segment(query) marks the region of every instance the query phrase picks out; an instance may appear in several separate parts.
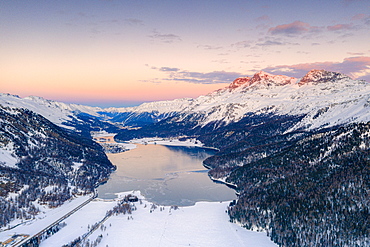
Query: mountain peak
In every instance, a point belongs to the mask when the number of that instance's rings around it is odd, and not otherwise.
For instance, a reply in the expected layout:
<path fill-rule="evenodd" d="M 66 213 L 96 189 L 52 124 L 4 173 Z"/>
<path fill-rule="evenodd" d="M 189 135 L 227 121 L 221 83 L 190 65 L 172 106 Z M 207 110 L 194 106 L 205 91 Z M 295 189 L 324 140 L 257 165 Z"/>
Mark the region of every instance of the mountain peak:
<path fill-rule="evenodd" d="M 254 76 L 265 77 L 272 77 L 275 75 L 262 71 L 262 70 L 254 74 Z"/>
<path fill-rule="evenodd" d="M 52 102 L 52 100 L 49 100 L 39 96 L 30 95 L 32 96 L 28 96 L 23 99 L 25 99 L 30 100 L 36 102 Z"/>
<path fill-rule="evenodd" d="M 258 71 L 260 72 L 255 73 L 252 78 L 253 81 L 256 81 L 269 78 L 273 78 L 274 76 L 274 75 L 267 73 L 263 71 Z"/>
<path fill-rule="evenodd" d="M 242 85 L 243 85 L 249 82 L 252 79 L 249 77 L 240 77 L 236 79 L 227 87 L 227 88 L 231 90 L 232 90 L 241 86 Z"/>
<path fill-rule="evenodd" d="M 351 78 L 341 73 L 328 71 L 324 70 L 318 70 L 314 69 L 310 71 L 300 80 L 299 85 L 302 85 L 306 84 L 311 83 L 314 85 L 321 83 L 325 83 L 329 81 L 334 81 L 344 79 L 349 79 Z"/>
<path fill-rule="evenodd" d="M 283 75 L 275 75 L 267 73 L 263 71 L 260 71 L 253 76 L 250 81 L 250 85 L 263 85 L 268 87 L 271 86 L 281 86 L 294 83 L 296 80 L 296 78 L 291 77 Z"/>
<path fill-rule="evenodd" d="M 18 95 L 7 93 L 0 93 L 0 96 L 5 96 L 9 97 L 20 98 L 20 96 Z"/>

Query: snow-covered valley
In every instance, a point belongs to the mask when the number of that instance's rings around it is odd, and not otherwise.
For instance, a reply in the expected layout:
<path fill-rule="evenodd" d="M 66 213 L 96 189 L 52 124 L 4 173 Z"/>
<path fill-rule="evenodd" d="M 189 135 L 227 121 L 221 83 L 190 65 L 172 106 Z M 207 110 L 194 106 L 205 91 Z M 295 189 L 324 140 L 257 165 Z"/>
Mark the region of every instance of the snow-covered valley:
<path fill-rule="evenodd" d="M 314 69 L 300 79 L 260 72 L 250 77 L 238 78 L 227 87 L 194 99 L 152 102 L 129 108 L 101 108 L 55 102 L 34 96 L 23 98 L 7 94 L 0 94 L 0 202 L 2 231 L 0 235 L 0 242 L 15 236 L 19 238 L 36 233 L 87 200 L 97 186 L 108 179 L 114 168 L 104 152 L 123 152 L 135 148 L 137 144 L 158 144 L 184 146 L 212 147 L 220 151 L 202 163 L 210 169 L 209 177 L 234 186 L 239 198 L 227 209 L 229 202 L 201 202 L 175 210 L 168 206 L 155 205 L 136 193 L 143 203 L 136 202 L 131 215 L 110 215 L 105 219 L 106 212 L 116 207 L 117 201 L 94 200 L 48 231 L 59 232 L 42 242 L 42 246 L 53 246 L 71 243 L 96 226 L 100 227 L 84 240 L 102 246 L 119 246 L 131 244 L 135 246 L 241 246 L 275 246 L 269 239 L 282 246 L 367 246 L 370 242 L 368 229 L 369 205 L 370 84 L 364 81 L 354 80 L 343 74 Z M 104 134 L 115 140 L 128 143 L 111 143 L 104 141 L 101 146 L 91 140 L 104 139 Z M 249 232 L 245 228 L 270 233 Z M 104 219 L 104 225 L 94 225 Z"/>
<path fill-rule="evenodd" d="M 193 206 L 180 207 L 176 206 L 162 206 L 149 201 L 138 191 L 118 193 L 116 199 L 107 200 L 96 198 L 91 201 L 94 195 L 78 196 L 66 202 L 61 206 L 55 209 L 51 209 L 45 206 L 35 204 L 41 212 L 34 219 L 26 221 L 15 220 L 0 231 L 0 243 L 15 239 L 15 236 L 26 236 L 23 241 L 9 243 L 9 246 L 21 246 L 26 240 L 30 239 L 57 222 L 58 229 L 54 234 L 41 233 L 39 246 L 75 246 L 77 239 L 80 246 L 121 246 L 125 245 L 136 246 L 244 246 L 255 246 L 268 247 L 277 246 L 268 237 L 265 232 L 258 232 L 247 230 L 239 225 L 230 222 L 227 212 L 230 201 L 208 202 L 198 202 Z M 137 144 L 179 146 L 200 147 L 204 145 L 196 140 L 179 141 L 179 139 L 145 138 L 133 140 L 129 143 L 115 143 L 123 146 L 126 150 L 135 149 Z M 130 202 L 131 212 L 123 214 L 116 214 L 106 217 L 108 212 L 122 202 L 123 198 L 129 194 L 138 197 L 139 202 Z M 112 137 L 103 134 L 94 136 L 104 143 Z M 75 211 L 81 204 L 83 207 Z"/>
<path fill-rule="evenodd" d="M 141 196 L 139 192 L 129 192 L 139 197 L 139 202 L 130 202 L 130 207 L 133 209 L 131 213 L 113 215 L 97 226 L 97 229 L 84 239 L 82 242 L 91 244 L 99 242 L 96 246 L 166 246 L 170 247 L 181 246 L 250 246 L 271 247 L 276 245 L 269 240 L 265 232 L 255 232 L 244 229 L 236 224 L 230 222 L 226 213 L 228 202 L 199 202 L 195 206 L 185 207 L 177 207 L 155 205 Z M 95 200 L 65 220 L 66 226 L 49 238 L 42 242 L 40 246 L 62 246 L 80 237 L 89 232 L 93 225 L 99 222 L 106 216 L 106 212 L 117 205 L 117 201 L 122 200 L 123 196 L 129 193 L 120 193 L 119 199 L 110 201 Z"/>

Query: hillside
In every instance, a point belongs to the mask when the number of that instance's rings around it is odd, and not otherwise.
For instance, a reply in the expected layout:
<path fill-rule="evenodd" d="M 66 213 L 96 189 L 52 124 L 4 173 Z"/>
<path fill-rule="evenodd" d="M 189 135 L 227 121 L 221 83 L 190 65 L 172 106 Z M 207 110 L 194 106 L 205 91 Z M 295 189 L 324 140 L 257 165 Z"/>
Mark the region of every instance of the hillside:
<path fill-rule="evenodd" d="M 26 109 L 5 107 L 0 104 L 0 152 L 1 156 L 0 165 L 0 205 L 1 211 L 0 226 L 4 226 L 13 219 L 28 220 L 39 212 L 38 205 L 47 205 L 51 207 L 57 207 L 67 200 L 80 194 L 91 193 L 96 186 L 107 178 L 115 168 L 110 162 L 100 146 L 92 141 L 76 133 L 57 126 L 38 114 Z"/>
<path fill-rule="evenodd" d="M 206 145 L 219 148 L 220 152 L 204 161 L 204 165 L 211 169 L 209 173 L 211 178 L 234 186 L 239 195 L 238 200 L 229 207 L 229 214 L 232 221 L 238 222 L 248 229 L 268 231 L 272 240 L 282 246 L 368 246 L 370 238 L 369 226 L 370 156 L 370 84 L 364 81 L 356 81 L 340 73 L 314 70 L 300 79 L 283 76 L 277 76 L 260 72 L 251 77 L 237 79 L 228 87 L 195 99 L 183 110 L 156 123 L 147 125 L 135 130 L 122 130 L 115 138 L 119 140 L 156 136 L 161 137 L 182 136 L 195 137 Z"/>
<path fill-rule="evenodd" d="M 194 99 L 183 99 L 146 103 L 136 107 L 103 109 L 72 105 L 50 101 L 35 97 L 21 99 L 10 95 L 0 95 L 2 133 L 0 142 L 2 155 L 1 166 L 3 177 L 0 183 L 4 208 L 14 217 L 29 217 L 37 211 L 29 202 L 40 200 L 52 206 L 58 201 L 66 200 L 78 192 L 87 192 L 107 177 L 112 169 L 100 147 L 91 141 L 90 130 L 116 132 L 116 141 L 126 141 L 134 138 L 153 137 L 178 137 L 183 140 L 196 138 L 207 146 L 218 148 L 218 153 L 204 161 L 204 165 L 210 169 L 209 178 L 231 185 L 238 193 L 238 200 L 232 203 L 228 210 L 231 221 L 237 222 L 248 229 L 267 231 L 272 240 L 281 246 L 370 246 L 370 197 L 370 84 L 365 81 L 354 80 L 343 74 L 321 70 L 312 70 L 299 79 L 281 75 L 273 75 L 261 71 L 250 77 L 238 78 L 227 87 Z M 29 188 L 36 192 L 27 200 L 11 198 L 24 198 L 22 190 L 29 193 Z M 29 204 L 18 212 L 15 205 L 22 205 L 19 201 Z M 43 114 L 57 126 L 30 110 Z M 35 180 L 41 180 L 40 185 L 33 185 Z M 9 221 L 9 216 L 1 222 Z M 27 180 L 29 174 L 33 181 Z"/>
<path fill-rule="evenodd" d="M 229 212 L 232 221 L 239 222 L 248 229 L 260 230 L 267 230 L 272 240 L 282 246 L 368 246 L 369 242 L 370 197 L 369 199 L 370 179 L 370 123 L 359 123 L 307 133 L 300 138 L 293 138 L 284 142 L 267 140 L 263 143 L 272 151 L 262 156 L 257 145 L 237 153 L 221 156 L 205 161 L 220 169 L 216 164 L 226 166 L 238 161 L 238 167 L 234 169 L 226 169 L 229 173 L 225 181 L 235 186 L 240 196 L 236 204 L 230 207 Z M 216 169 L 211 171 L 211 175 L 218 175 Z"/>
<path fill-rule="evenodd" d="M 27 109 L 40 115 L 47 119 L 51 122 L 60 127 L 71 130 L 83 135 L 88 138 L 91 138 L 90 131 L 102 131 L 102 130 L 113 133 L 117 132 L 120 128 L 106 121 L 105 117 L 99 114 L 102 109 L 98 107 L 93 107 L 74 104 L 70 104 L 49 100 L 35 96 L 29 96 L 21 99 L 19 96 L 10 94 L 0 93 L 0 103 L 3 107 L 18 108 L 22 108 Z"/>

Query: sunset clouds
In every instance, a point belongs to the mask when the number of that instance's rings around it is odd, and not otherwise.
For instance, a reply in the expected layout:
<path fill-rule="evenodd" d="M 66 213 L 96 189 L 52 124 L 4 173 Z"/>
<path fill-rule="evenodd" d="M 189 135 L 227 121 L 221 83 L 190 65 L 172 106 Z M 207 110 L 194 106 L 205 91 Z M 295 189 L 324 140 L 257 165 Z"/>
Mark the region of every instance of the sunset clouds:
<path fill-rule="evenodd" d="M 341 62 L 320 62 L 308 63 L 292 65 L 280 65 L 278 66 L 265 68 L 266 72 L 276 73 L 280 73 L 296 77 L 301 77 L 308 71 L 312 69 L 322 69 L 339 72 L 346 74 L 356 79 L 361 79 L 370 82 L 370 57 L 350 57 L 345 59 Z"/>
<path fill-rule="evenodd" d="M 176 68 L 162 67 L 160 68 L 152 67 L 152 69 L 160 71 L 166 74 L 161 80 L 178 81 L 186 82 L 198 84 L 221 84 L 230 83 L 234 80 L 239 77 L 246 76 L 236 72 L 216 71 L 204 73 L 200 72 L 194 72 L 183 70 Z"/>
<path fill-rule="evenodd" d="M 329 26 L 326 28 L 330 31 L 348 30 L 349 30 L 353 29 L 353 25 L 351 24 L 335 24 L 337 25 Z"/>
<path fill-rule="evenodd" d="M 130 104 L 147 101 L 180 97 L 195 97 L 227 85 L 237 77 L 251 75 L 261 70 L 277 74 L 283 74 L 300 77 L 312 69 L 323 69 L 341 72 L 355 78 L 369 80 L 370 32 L 369 1 L 295 1 L 291 0 L 277 1 L 176 1 L 89 1 L 85 0 L 67 1 L 28 1 L 14 0 L 2 2 L 0 6 L 0 92 L 24 95 L 34 95 L 72 102 L 95 104 Z"/>
<path fill-rule="evenodd" d="M 305 33 L 313 29 L 314 28 L 310 26 L 310 24 L 300 21 L 294 21 L 294 22 L 287 24 L 278 25 L 278 26 L 270 28 L 269 31 L 270 33 L 274 35 L 277 34 L 288 35 L 288 36 L 292 35 L 296 35 Z"/>

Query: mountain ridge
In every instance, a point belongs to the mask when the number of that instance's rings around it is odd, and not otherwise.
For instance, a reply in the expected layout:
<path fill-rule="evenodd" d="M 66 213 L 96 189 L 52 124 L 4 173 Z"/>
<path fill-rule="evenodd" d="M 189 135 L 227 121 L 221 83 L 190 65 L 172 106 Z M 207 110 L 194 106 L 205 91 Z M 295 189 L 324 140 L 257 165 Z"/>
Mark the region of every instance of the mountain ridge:
<path fill-rule="evenodd" d="M 34 218 L 39 212 L 38 206 L 46 205 L 51 208 L 59 206 L 67 200 L 84 193 L 91 193 L 102 182 L 106 180 L 115 168 L 108 159 L 101 146 L 89 139 L 75 132 L 61 128 L 35 112 L 24 108 L 11 108 L 0 105 L 0 204 L 1 212 L 0 223 L 1 227 L 16 219 L 20 221 Z"/>
<path fill-rule="evenodd" d="M 214 121 L 225 121 L 226 124 L 240 120 L 247 112 L 264 112 L 269 109 L 281 114 L 299 115 L 311 111 L 317 111 L 313 115 L 328 106 L 337 106 L 353 100 L 365 99 L 367 105 L 370 98 L 365 98 L 369 93 L 369 82 L 353 80 L 341 73 L 322 70 L 311 70 L 306 75 L 299 79 L 287 76 L 271 74 L 261 71 L 250 77 L 237 78 L 226 87 L 195 98 L 186 98 L 145 103 L 135 107 L 117 108 L 112 107 L 108 108 L 91 107 L 82 105 L 68 104 L 44 99 L 40 97 L 32 96 L 21 98 L 7 94 L 0 94 L 0 104 L 30 109 L 48 118 L 54 123 L 67 128 L 71 128 L 70 124 L 64 123 L 80 121 L 77 116 L 81 112 L 97 119 L 129 126 L 138 119 L 142 118 L 144 125 L 156 122 L 179 113 L 194 112 L 201 115 L 205 112 L 213 112 L 218 114 L 208 114 L 204 124 Z M 359 119 L 359 121 L 368 121 L 360 116 L 367 116 L 368 114 L 361 113 L 347 118 Z M 326 124 L 337 124 L 341 121 L 326 119 Z M 232 111 L 234 116 L 222 119 L 222 116 L 231 115 L 226 112 Z M 320 127 L 314 124 L 311 128 Z M 331 95 L 331 100 L 325 99 Z M 348 95 L 343 94 L 344 89 Z M 300 102 L 293 105 L 292 102 Z"/>
<path fill-rule="evenodd" d="M 173 137 L 186 136 L 196 138 L 206 145 L 218 148 L 219 152 L 203 162 L 208 169 L 210 178 L 233 187 L 237 191 L 238 199 L 230 204 L 228 211 L 231 220 L 251 230 L 266 231 L 273 241 L 283 247 L 321 246 L 368 246 L 370 242 L 370 233 L 366 227 L 370 216 L 370 205 L 368 196 L 370 176 L 370 97 L 369 84 L 364 81 L 353 80 L 341 73 L 313 70 L 300 80 L 282 80 L 282 83 L 269 83 L 270 76 L 263 77 L 260 85 L 249 84 L 250 78 L 242 79 L 231 84 L 232 89 L 226 88 L 195 99 L 187 110 L 155 123 L 134 130 L 124 129 L 114 137 L 118 141 L 146 137 Z"/>
<path fill-rule="evenodd" d="M 238 78 L 226 87 L 194 99 L 182 99 L 147 103 L 137 107 L 122 109 L 113 108 L 109 109 L 76 107 L 46 101 L 36 97 L 25 99 L 7 95 L 0 95 L 0 105 L 8 106 L 8 111 L 20 111 L 28 106 L 46 114 L 59 125 L 87 135 L 93 130 L 118 130 L 113 128 L 112 124 L 120 126 L 114 140 L 121 141 L 145 137 L 167 137 L 196 138 L 206 145 L 220 150 L 217 154 L 205 160 L 204 165 L 210 169 L 209 178 L 235 186 L 239 199 L 229 205 L 228 212 L 231 221 L 236 222 L 249 229 L 266 231 L 273 241 L 281 246 L 367 246 L 370 242 L 370 234 L 366 226 L 366 219 L 370 218 L 370 205 L 368 195 L 370 188 L 370 84 L 364 81 L 354 80 L 340 73 L 321 70 L 312 70 L 300 79 L 259 72 L 251 77 Z M 2 140 L 8 151 L 6 156 L 9 164 L 0 163 L 4 171 L 16 171 L 19 162 L 11 159 L 11 153 L 15 151 Z M 22 130 L 22 126 L 13 118 L 14 128 Z M 13 189 L 14 184 L 7 183 L 8 188 Z M 20 155 L 28 150 L 19 149 Z M 79 163 L 72 167 L 81 168 Z M 45 163 L 40 163 L 40 168 L 44 167 Z M 44 179 L 46 185 L 51 183 Z"/>

